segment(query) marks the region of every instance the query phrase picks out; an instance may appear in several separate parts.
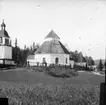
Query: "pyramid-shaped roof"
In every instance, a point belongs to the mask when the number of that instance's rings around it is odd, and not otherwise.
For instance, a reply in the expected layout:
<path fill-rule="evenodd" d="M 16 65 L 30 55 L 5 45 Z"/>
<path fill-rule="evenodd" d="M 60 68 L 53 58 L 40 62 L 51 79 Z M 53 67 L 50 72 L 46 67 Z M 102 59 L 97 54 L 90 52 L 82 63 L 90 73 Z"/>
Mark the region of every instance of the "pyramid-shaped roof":
<path fill-rule="evenodd" d="M 54 38 L 57 39 L 55 38 L 60 39 L 56 33 L 52 30 L 51 30 L 47 36 L 44 38 Z"/>
<path fill-rule="evenodd" d="M 69 54 L 69 52 L 63 44 L 58 40 L 52 39 L 54 40 L 49 41 L 45 41 L 37 50 L 35 53 L 36 54 L 45 53 L 48 54 L 46 53 L 51 54 L 49 53 L 56 54 Z M 49 35 L 49 36 L 53 36 L 51 35 L 49 34 L 51 33 L 52 34 L 53 31 L 51 31 L 47 36 Z"/>

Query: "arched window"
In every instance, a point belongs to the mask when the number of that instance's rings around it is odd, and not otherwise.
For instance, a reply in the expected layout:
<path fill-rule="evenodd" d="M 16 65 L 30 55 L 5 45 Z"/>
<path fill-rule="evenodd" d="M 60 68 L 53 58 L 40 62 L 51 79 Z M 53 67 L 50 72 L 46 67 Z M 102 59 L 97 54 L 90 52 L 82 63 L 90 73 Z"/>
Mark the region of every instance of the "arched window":
<path fill-rule="evenodd" d="M 59 58 L 55 58 L 55 64 L 58 64 L 59 62 Z"/>
<path fill-rule="evenodd" d="M 43 63 L 46 63 L 46 61 L 44 57 L 43 59 Z"/>

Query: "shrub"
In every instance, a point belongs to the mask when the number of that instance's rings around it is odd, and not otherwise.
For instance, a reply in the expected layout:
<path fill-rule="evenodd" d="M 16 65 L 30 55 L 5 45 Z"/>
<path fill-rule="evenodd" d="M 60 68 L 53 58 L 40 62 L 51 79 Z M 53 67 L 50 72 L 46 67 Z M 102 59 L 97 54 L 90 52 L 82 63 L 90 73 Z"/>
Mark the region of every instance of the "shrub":
<path fill-rule="evenodd" d="M 46 70 L 45 73 L 52 76 L 57 77 L 63 77 L 61 78 L 72 77 L 78 75 L 78 72 L 73 69 L 67 68 L 69 67 L 63 67 L 56 66 L 52 67 L 48 67 L 44 70 Z"/>
<path fill-rule="evenodd" d="M 44 73 L 54 77 L 62 77 L 63 78 L 77 76 L 78 74 L 79 73 L 75 70 L 70 68 L 71 67 L 65 66 L 54 66 L 50 65 L 49 67 L 43 66 L 27 67 L 26 69 L 30 71 L 40 72 L 44 72 Z"/>

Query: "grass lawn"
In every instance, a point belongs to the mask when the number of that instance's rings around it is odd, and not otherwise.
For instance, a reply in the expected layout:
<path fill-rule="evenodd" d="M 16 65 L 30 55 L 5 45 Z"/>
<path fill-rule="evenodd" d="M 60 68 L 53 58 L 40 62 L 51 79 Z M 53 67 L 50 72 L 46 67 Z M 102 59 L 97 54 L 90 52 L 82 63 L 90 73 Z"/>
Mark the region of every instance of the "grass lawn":
<path fill-rule="evenodd" d="M 30 72 L 23 70 L 25 71 L 19 70 L 21 71 L 14 71 L 0 72 L 0 97 L 8 97 L 9 99 L 9 105 L 99 105 L 100 85 L 101 82 L 104 82 L 105 78 L 104 76 L 101 76 L 89 73 L 90 72 L 83 72 L 78 74 L 80 75 L 70 78 L 57 78 L 50 76 L 49 76 L 42 72 Z M 28 87 L 32 86 L 31 87 L 31 88 Z M 21 84 L 23 85 L 20 85 Z"/>
<path fill-rule="evenodd" d="M 101 76 L 93 74 L 87 72 L 83 72 L 81 73 L 77 76 L 70 78 L 58 78 L 52 77 L 47 75 L 42 72 L 35 72 L 19 71 L 9 71 L 7 72 L 0 72 L 0 81 L 13 82 L 25 83 L 29 85 L 33 85 L 40 82 L 41 83 L 53 85 L 54 83 L 54 85 L 63 84 L 63 83 L 66 84 L 70 84 L 85 85 L 83 84 L 88 85 L 100 85 L 100 83 L 105 81 L 105 77 L 103 76 Z"/>

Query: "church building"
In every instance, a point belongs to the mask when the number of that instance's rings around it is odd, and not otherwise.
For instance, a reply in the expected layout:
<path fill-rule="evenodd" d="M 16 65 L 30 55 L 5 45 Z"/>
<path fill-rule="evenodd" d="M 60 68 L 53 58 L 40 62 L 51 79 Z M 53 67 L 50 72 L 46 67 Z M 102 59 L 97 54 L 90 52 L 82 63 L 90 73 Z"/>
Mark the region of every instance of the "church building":
<path fill-rule="evenodd" d="M 38 64 L 41 65 L 45 63 L 47 63 L 47 66 L 51 65 L 49 64 L 53 64 L 60 65 L 58 64 L 63 65 L 70 65 L 69 54 L 70 54 L 66 47 L 62 44 L 58 35 L 52 30 L 51 30 L 47 36 L 46 36 L 44 41 L 42 45 L 36 50 L 38 51 L 35 51 L 34 55 L 32 55 L 28 56 L 27 61 L 29 64 L 30 65 L 32 65 L 33 66 Z"/>
<path fill-rule="evenodd" d="M 0 36 L 0 66 L 1 64 L 6 65 L 10 65 L 14 63 L 12 60 L 12 50 L 11 41 L 7 31 L 6 30 L 6 26 L 4 22 L 4 19 L 1 25 Z"/>

